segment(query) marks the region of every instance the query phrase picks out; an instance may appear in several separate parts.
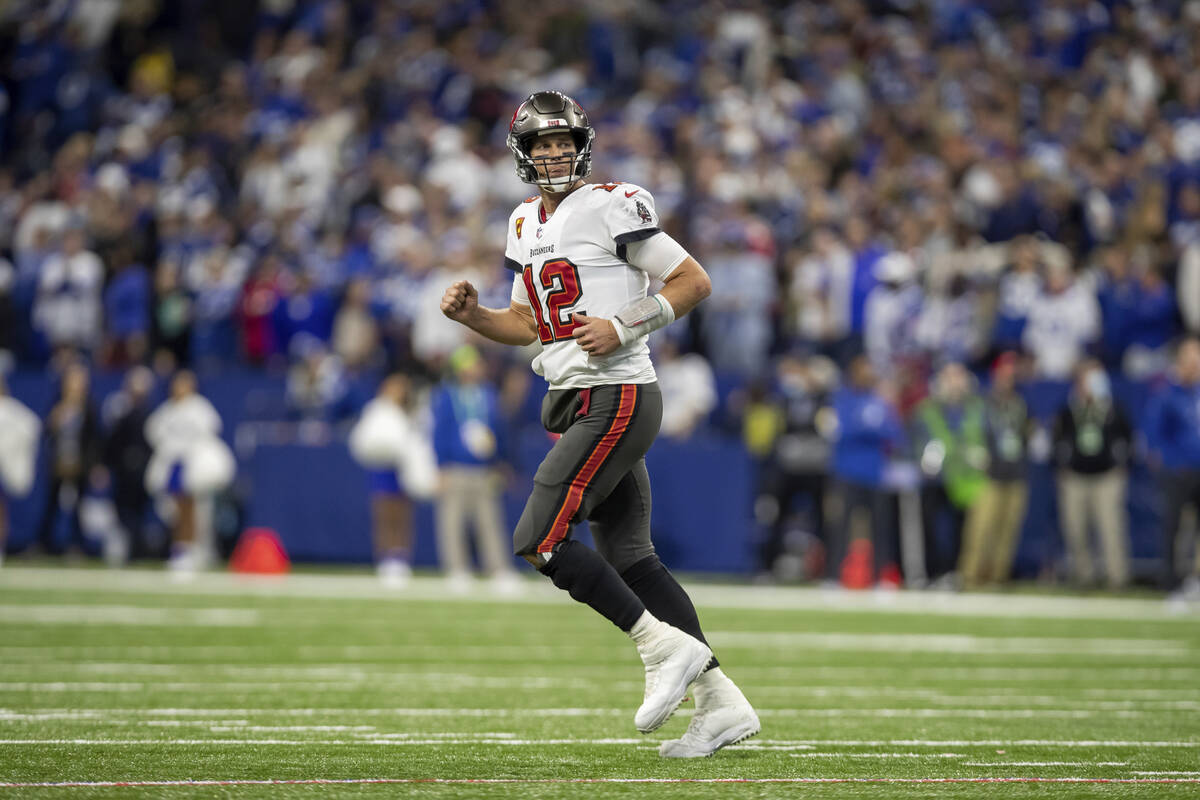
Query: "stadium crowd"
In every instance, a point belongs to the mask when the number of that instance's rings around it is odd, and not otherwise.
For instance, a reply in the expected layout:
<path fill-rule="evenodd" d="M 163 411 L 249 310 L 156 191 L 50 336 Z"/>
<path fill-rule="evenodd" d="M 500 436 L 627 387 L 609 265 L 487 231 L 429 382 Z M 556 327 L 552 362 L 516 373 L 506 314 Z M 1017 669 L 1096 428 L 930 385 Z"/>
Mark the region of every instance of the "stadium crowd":
<path fill-rule="evenodd" d="M 510 277 L 501 267 L 506 215 L 531 190 L 517 179 L 504 139 L 512 108 L 532 88 L 559 87 L 583 103 L 597 127 L 595 180 L 631 180 L 652 190 L 663 224 L 711 273 L 714 294 L 699 312 L 656 342 L 667 405 L 664 433 L 683 438 L 714 424 L 736 425 L 762 465 L 763 560 L 768 567 L 786 550 L 785 511 L 802 494 L 836 565 L 848 549 L 847 522 L 859 508 L 883 531 L 892 491 L 916 491 L 925 520 L 924 575 L 981 583 L 1005 579 L 1023 508 L 1026 460 L 1052 461 L 1060 471 L 1060 513 L 1076 580 L 1095 580 L 1085 537 L 1094 499 L 1121 497 L 1130 460 L 1156 467 L 1165 500 L 1163 588 L 1175 589 L 1183 576 L 1172 558 L 1181 508 L 1200 500 L 1200 355 L 1181 338 L 1200 329 L 1200 2 L 1087 0 L 588 3 L 545 0 L 534 14 L 519 2 L 311 0 L 15 1 L 0 12 L 0 349 L 9 365 L 59 367 L 80 358 L 104 370 L 149 365 L 162 376 L 185 366 L 208 375 L 234 364 L 289 371 L 288 400 L 295 415 L 338 420 L 358 411 L 345 387 L 356 378 L 397 371 L 434 382 L 466 339 L 439 314 L 437 298 L 451 280 L 470 275 L 490 306 L 507 305 Z M 1109 585 L 1130 580 L 1123 508 L 1097 519 Z M 1074 382 L 1061 413 L 1040 425 L 1013 389 L 1028 381 Z M 897 548 L 877 534 L 875 578 L 892 580 Z M 1113 400 L 1113 385 L 1135 385 L 1153 398 L 1134 410 Z"/>

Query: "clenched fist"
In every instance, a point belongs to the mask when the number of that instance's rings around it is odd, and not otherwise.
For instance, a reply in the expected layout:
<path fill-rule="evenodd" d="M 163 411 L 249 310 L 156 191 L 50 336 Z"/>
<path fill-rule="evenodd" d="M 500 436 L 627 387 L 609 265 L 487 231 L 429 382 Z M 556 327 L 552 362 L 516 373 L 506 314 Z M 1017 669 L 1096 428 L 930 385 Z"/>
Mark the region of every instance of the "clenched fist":
<path fill-rule="evenodd" d="M 469 281 L 463 280 L 456 282 L 445 291 L 440 305 L 442 313 L 451 320 L 465 324 L 477 314 L 479 309 L 478 292 Z"/>
<path fill-rule="evenodd" d="M 613 323 L 609 319 L 597 318 L 591 318 L 579 313 L 572 315 L 577 326 L 571 334 L 584 351 L 595 356 L 604 356 L 613 352 L 621 346 L 620 342 Z"/>

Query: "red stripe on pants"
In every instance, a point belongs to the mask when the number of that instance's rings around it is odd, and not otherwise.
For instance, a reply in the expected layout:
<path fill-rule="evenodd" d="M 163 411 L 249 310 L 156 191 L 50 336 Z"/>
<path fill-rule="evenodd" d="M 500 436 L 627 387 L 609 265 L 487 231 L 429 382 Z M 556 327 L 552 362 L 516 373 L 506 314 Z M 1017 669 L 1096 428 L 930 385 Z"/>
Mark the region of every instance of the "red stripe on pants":
<path fill-rule="evenodd" d="M 549 532 L 536 549 L 538 553 L 550 553 L 557 544 L 564 539 L 569 529 L 570 522 L 581 505 L 585 491 L 630 424 L 637 399 L 638 386 L 623 383 L 617 412 L 607 431 L 603 434 L 582 468 L 571 481 L 565 500 L 556 516 Z"/>

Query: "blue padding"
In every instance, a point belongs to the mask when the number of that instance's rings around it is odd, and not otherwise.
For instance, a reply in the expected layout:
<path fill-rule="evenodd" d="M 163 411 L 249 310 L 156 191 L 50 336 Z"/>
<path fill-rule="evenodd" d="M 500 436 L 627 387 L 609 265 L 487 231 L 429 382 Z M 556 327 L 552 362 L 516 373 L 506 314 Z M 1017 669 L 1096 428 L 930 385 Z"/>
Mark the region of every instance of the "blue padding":
<path fill-rule="evenodd" d="M 652 535 L 663 561 L 674 570 L 746 573 L 754 568 L 755 532 L 752 509 L 755 482 L 752 462 L 735 436 L 708 434 L 683 444 L 660 438 L 646 456 L 653 487 Z M 248 456 L 239 451 L 239 481 L 248 489 L 247 525 L 267 526 L 279 532 L 290 555 L 297 561 L 369 562 L 372 557 L 369 502 L 371 483 L 341 442 L 316 446 L 259 444 Z M 223 418 L 225 439 L 231 442 L 239 422 L 283 418 L 283 379 L 247 370 L 232 370 L 228 374 L 201 377 L 201 387 Z M 1052 468 L 1036 464 L 1031 473 L 1029 508 L 1015 567 L 1018 576 L 1033 577 L 1062 553 Z M 1153 476 L 1140 463 L 1132 469 L 1128 502 L 1132 556 L 1136 559 L 1160 558 L 1160 501 Z M 552 442 L 534 425 L 511 437 L 516 479 L 504 497 L 505 524 L 510 528 L 519 517 L 535 469 Z M 41 453 L 39 478 L 29 496 L 10 500 L 11 527 L 10 548 L 20 549 L 33 539 L 47 488 L 45 452 Z M 42 372 L 24 372 L 8 377 L 12 394 L 45 418 L 57 389 Z M 1042 383 L 1025 390 L 1031 413 L 1046 424 L 1067 397 L 1067 385 Z M 432 505 L 418 503 L 415 561 L 422 566 L 436 563 Z M 1136 426 L 1150 389 L 1116 378 L 1112 389 Z M 93 397 L 98 404 L 120 384 L 120 375 L 97 374 L 93 382 Z M 577 532 L 578 539 L 591 543 L 584 524 Z"/>

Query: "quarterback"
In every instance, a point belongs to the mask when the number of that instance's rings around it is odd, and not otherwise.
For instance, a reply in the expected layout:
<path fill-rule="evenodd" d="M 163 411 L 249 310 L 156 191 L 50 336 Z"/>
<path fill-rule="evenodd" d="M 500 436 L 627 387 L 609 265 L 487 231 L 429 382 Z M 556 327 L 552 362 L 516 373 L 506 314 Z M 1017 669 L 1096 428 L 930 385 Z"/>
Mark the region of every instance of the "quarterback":
<path fill-rule="evenodd" d="M 533 490 L 514 532 L 514 550 L 578 602 L 587 604 L 631 636 L 645 666 L 645 695 L 633 721 L 643 734 L 656 730 L 672 715 L 693 683 L 697 711 L 683 736 L 659 746 L 665 757 L 702 757 L 760 732 L 758 716 L 737 686 L 722 672 L 705 639 L 691 599 L 658 559 L 650 538 L 650 485 L 644 457 L 660 427 L 662 404 L 646 336 L 687 313 L 711 292 L 706 271 L 675 241 L 660 229 L 651 194 L 631 183 L 590 184 L 584 180 L 590 172 L 594 131 L 583 108 L 561 92 L 544 91 L 531 94 L 514 112 L 507 139 L 521 179 L 538 187 L 538 194 L 517 207 L 508 222 L 505 264 L 515 275 L 508 309 L 483 308 L 471 283 L 461 280 L 445 290 L 441 312 L 494 341 L 515 345 L 542 343 L 532 368 L 550 384 L 541 413 L 545 428 L 561 435 L 535 473 Z M 573 525 L 587 519 L 597 550 L 572 539 Z M 651 278 L 663 282 L 661 293 L 648 295 Z"/>

